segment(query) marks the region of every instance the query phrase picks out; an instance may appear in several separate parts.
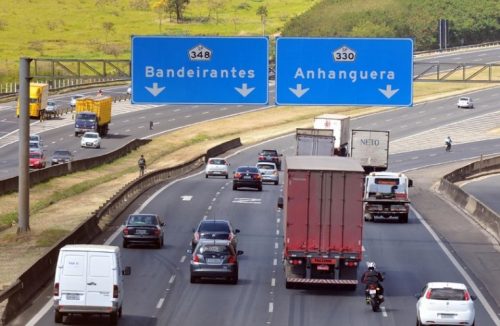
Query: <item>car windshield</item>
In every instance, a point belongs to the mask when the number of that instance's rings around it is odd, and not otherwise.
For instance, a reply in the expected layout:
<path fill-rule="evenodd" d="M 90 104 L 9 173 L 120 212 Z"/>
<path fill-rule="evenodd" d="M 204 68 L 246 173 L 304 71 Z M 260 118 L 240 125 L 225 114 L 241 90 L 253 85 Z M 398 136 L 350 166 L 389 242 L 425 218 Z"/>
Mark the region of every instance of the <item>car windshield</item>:
<path fill-rule="evenodd" d="M 230 251 L 228 246 L 224 245 L 204 245 L 199 247 L 198 253 L 203 254 L 208 254 L 212 253 L 217 254 L 230 254 Z"/>
<path fill-rule="evenodd" d="M 91 133 L 88 133 L 84 134 L 84 137 L 87 138 L 96 138 L 98 137 L 97 134 Z"/>
<path fill-rule="evenodd" d="M 39 136 L 37 136 L 31 135 L 30 137 L 30 141 L 37 141 L 38 143 L 39 139 Z"/>
<path fill-rule="evenodd" d="M 128 224 L 131 225 L 158 225 L 156 217 L 152 215 L 134 215 L 129 217 Z"/>
<path fill-rule="evenodd" d="M 275 166 L 271 164 L 259 164 L 256 166 L 260 169 L 267 170 L 274 170 L 275 168 Z"/>
<path fill-rule="evenodd" d="M 46 103 L 48 104 L 46 105 L 51 106 L 55 106 L 55 102 L 50 101 Z"/>
<path fill-rule="evenodd" d="M 430 289 L 430 299 L 437 300 L 448 300 L 461 301 L 465 300 L 466 296 L 465 294 L 465 290 L 461 289 L 445 288 L 440 288 L 436 289 Z"/>
<path fill-rule="evenodd" d="M 261 155 L 265 155 L 276 156 L 277 154 L 278 153 L 274 150 L 263 150 L 261 153 Z"/>
<path fill-rule="evenodd" d="M 30 142 L 29 146 L 31 147 L 29 148 L 38 148 L 40 147 L 38 142 Z"/>
<path fill-rule="evenodd" d="M 68 151 L 55 151 L 54 154 L 54 156 L 71 156 L 71 153 Z"/>
<path fill-rule="evenodd" d="M 243 173 L 245 172 L 258 173 L 259 171 L 257 167 L 241 167 L 237 169 L 237 172 Z"/>
<path fill-rule="evenodd" d="M 460 98 L 460 101 L 469 101 L 469 98 L 465 97 Z"/>
<path fill-rule="evenodd" d="M 211 159 L 210 161 L 209 159 L 209 164 L 218 165 L 225 165 L 226 163 L 226 161 L 221 159 Z"/>
<path fill-rule="evenodd" d="M 96 117 L 94 114 L 89 114 L 81 113 L 77 115 L 77 119 L 80 120 L 90 121 L 94 121 Z"/>
<path fill-rule="evenodd" d="M 38 159 L 38 158 L 42 158 L 42 154 L 40 153 L 34 152 L 29 154 L 29 158 Z"/>
<path fill-rule="evenodd" d="M 215 232 L 213 231 L 221 232 L 225 232 L 229 233 L 230 231 L 229 225 L 225 223 L 202 223 L 199 228 L 199 232 Z"/>

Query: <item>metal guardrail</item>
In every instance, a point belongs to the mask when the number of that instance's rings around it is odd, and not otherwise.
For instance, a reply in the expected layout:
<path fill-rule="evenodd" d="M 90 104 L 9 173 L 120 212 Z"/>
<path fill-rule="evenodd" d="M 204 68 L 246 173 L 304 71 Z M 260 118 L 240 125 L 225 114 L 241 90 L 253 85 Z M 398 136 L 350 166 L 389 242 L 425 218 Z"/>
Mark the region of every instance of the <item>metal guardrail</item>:
<path fill-rule="evenodd" d="M 24 272 L 19 277 L 10 287 L 0 293 L 0 302 L 8 300 L 0 321 L 3 325 L 9 322 L 17 316 L 40 290 L 54 277 L 56 260 L 60 248 L 67 244 L 88 243 L 103 231 L 101 221 L 106 218 L 107 223 L 111 223 L 135 200 L 146 191 L 159 183 L 168 182 L 193 171 L 203 166 L 208 156 L 217 156 L 231 149 L 236 148 L 242 145 L 239 137 L 210 148 L 205 153 L 188 162 L 173 167 L 150 172 L 126 185 L 119 191 L 109 198 L 106 203 L 91 215 L 70 234 L 55 245 L 42 257 Z"/>

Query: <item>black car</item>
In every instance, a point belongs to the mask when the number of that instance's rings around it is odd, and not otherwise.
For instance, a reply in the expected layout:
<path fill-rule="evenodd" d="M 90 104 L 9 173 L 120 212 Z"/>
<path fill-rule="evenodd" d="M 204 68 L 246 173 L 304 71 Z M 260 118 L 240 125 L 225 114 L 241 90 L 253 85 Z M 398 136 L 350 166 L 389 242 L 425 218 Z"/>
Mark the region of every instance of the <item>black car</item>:
<path fill-rule="evenodd" d="M 211 219 L 209 220 L 203 220 L 198 224 L 197 228 L 193 229 L 193 237 L 191 243 L 192 249 L 194 250 L 197 244 L 200 239 L 208 239 L 229 240 L 236 249 L 237 245 L 237 238 L 236 234 L 241 231 L 238 229 L 234 229 L 231 224 L 228 220 L 218 219 Z"/>
<path fill-rule="evenodd" d="M 238 256 L 243 254 L 243 251 L 239 250 L 237 251 L 230 241 L 226 240 L 214 240 L 202 239 L 193 251 L 190 264 L 190 282 L 193 283 L 202 278 L 221 278 L 226 279 L 233 284 L 237 284 L 238 280 Z"/>
<path fill-rule="evenodd" d="M 164 224 L 156 214 L 130 214 L 126 221 L 122 232 L 123 240 L 123 247 L 126 248 L 131 244 L 154 244 L 157 248 L 161 248 L 164 243 L 163 234 L 164 236 L 163 228 Z"/>
<path fill-rule="evenodd" d="M 262 176 L 258 168 L 254 166 L 239 166 L 233 175 L 233 190 L 237 190 L 241 187 L 256 188 L 258 191 L 262 191 Z"/>
<path fill-rule="evenodd" d="M 275 163 L 279 171 L 280 169 L 281 171 L 281 160 L 282 154 L 278 154 L 277 150 L 276 150 L 265 149 L 258 153 L 258 161 L 261 162 L 271 162 Z"/>
<path fill-rule="evenodd" d="M 73 154 L 68 150 L 57 150 L 52 154 L 51 161 L 51 165 L 55 165 L 60 164 L 67 163 L 73 160 Z"/>

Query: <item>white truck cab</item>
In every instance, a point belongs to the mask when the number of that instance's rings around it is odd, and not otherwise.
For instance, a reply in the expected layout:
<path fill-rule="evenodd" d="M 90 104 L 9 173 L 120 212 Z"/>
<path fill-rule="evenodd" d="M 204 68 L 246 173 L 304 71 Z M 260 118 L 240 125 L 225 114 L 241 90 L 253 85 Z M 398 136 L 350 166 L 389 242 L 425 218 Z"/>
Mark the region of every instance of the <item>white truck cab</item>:
<path fill-rule="evenodd" d="M 371 172 L 365 177 L 364 204 L 364 217 L 366 221 L 373 221 L 375 216 L 380 216 L 385 218 L 392 217 L 398 217 L 400 223 L 408 223 L 408 218 L 410 205 L 409 192 L 408 188 L 413 186 L 413 182 L 404 173 L 384 172 Z"/>
<path fill-rule="evenodd" d="M 123 275 L 130 275 L 131 271 L 130 267 L 122 268 L 120 248 L 116 246 L 98 245 L 80 245 L 66 245 L 60 249 L 56 268 L 53 297 L 55 312 L 55 323 L 62 323 L 64 316 L 72 314 L 104 314 L 109 315 L 111 324 L 116 324 L 118 319 L 122 314 L 122 308 L 124 293 Z"/>

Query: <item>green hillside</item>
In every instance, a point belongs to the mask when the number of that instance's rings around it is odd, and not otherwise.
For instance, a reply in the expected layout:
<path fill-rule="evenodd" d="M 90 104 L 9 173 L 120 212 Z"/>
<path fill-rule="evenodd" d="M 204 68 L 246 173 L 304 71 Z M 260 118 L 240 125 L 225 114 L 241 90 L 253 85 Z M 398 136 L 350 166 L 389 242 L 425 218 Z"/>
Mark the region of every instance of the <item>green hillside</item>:
<path fill-rule="evenodd" d="M 447 19 L 449 23 L 449 46 L 458 46 L 500 40 L 500 0 L 348 0 L 324 0 L 314 6 L 306 13 L 287 22 L 282 32 L 283 36 L 312 36 L 349 37 L 410 37 L 415 39 L 415 50 L 426 50 L 438 48 L 438 19 Z"/>
<path fill-rule="evenodd" d="M 109 58 L 130 59 L 130 35 L 200 35 L 221 36 L 272 35 L 280 31 L 285 22 L 307 10 L 320 0 L 190 0 L 185 8 L 182 19 L 178 22 L 173 14 L 166 12 L 161 13 L 153 8 L 157 0 L 3 0 L 0 15 L 0 79 L 4 81 L 17 77 L 18 63 L 20 56 L 56 58 Z M 266 7 L 265 25 L 257 12 L 259 7 Z"/>

